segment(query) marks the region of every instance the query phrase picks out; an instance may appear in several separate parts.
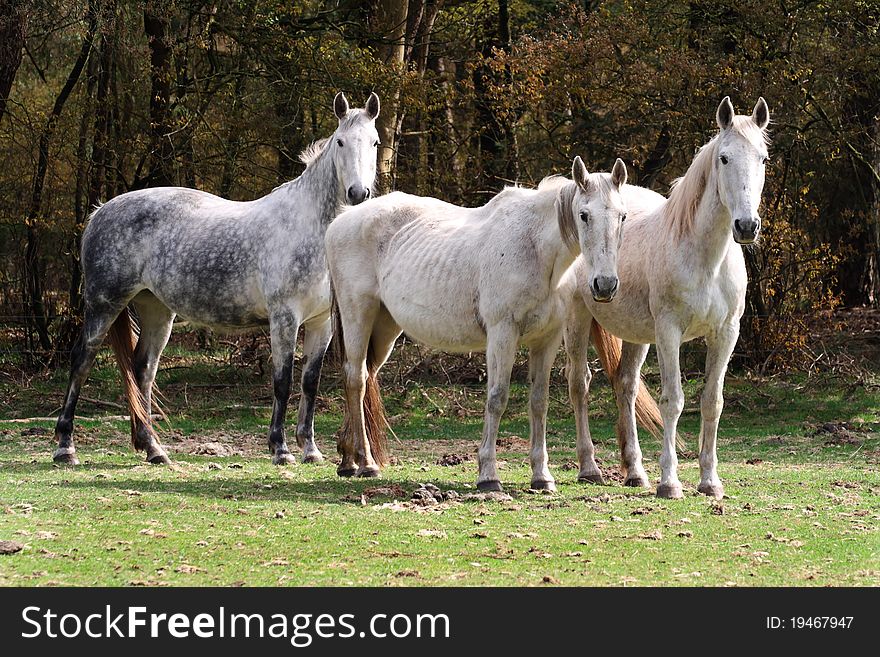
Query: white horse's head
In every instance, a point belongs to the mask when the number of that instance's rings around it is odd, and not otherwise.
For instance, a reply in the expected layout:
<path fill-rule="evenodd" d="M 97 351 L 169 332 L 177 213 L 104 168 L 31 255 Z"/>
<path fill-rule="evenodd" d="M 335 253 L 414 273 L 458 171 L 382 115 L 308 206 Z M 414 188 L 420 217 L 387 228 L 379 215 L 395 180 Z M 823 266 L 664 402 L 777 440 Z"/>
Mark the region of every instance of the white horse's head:
<path fill-rule="evenodd" d="M 339 121 L 339 126 L 330 140 L 328 148 L 332 149 L 332 155 L 341 189 L 348 204 L 355 205 L 370 197 L 375 180 L 376 172 L 377 150 L 380 140 L 374 123 L 380 111 L 380 101 L 376 94 L 372 92 L 364 109 L 351 109 L 344 94 L 340 91 L 334 99 L 334 112 Z"/>
<path fill-rule="evenodd" d="M 558 220 L 563 239 L 572 251 L 580 251 L 591 273 L 590 290 L 593 297 L 597 302 L 611 302 L 620 286 L 617 271 L 619 249 L 623 224 L 626 218 L 626 208 L 620 191 L 627 179 L 627 168 L 621 159 L 617 159 L 611 173 L 590 174 L 580 157 L 576 156 L 573 161 L 572 174 L 574 184 L 561 189 L 557 201 Z"/>
<path fill-rule="evenodd" d="M 751 116 L 736 116 L 729 97 L 725 97 L 717 109 L 716 119 L 721 131 L 718 139 L 715 165 L 719 198 L 731 217 L 733 238 L 739 244 L 749 244 L 757 239 L 762 224 L 758 211 L 765 179 L 765 167 L 768 161 L 766 130 L 769 123 L 769 112 L 765 99 L 759 98 Z"/>

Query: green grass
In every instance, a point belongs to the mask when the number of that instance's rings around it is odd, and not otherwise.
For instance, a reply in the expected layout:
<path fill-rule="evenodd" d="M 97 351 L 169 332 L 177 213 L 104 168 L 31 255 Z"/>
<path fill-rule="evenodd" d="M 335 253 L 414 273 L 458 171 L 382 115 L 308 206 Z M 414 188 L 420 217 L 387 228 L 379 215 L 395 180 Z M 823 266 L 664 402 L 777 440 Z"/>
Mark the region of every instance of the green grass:
<path fill-rule="evenodd" d="M 147 466 L 129 447 L 126 421 L 99 419 L 121 410 L 83 401 L 80 414 L 95 419 L 78 423 L 76 438 L 82 465 L 76 469 L 52 465 L 52 421 L 8 422 L 12 418 L 52 416 L 60 404 L 65 377 L 58 373 L 25 381 L 6 377 L 0 386 L 0 539 L 25 543 L 23 551 L 0 557 L 0 585 L 553 585 L 880 585 L 880 403 L 876 382 L 801 376 L 769 379 L 729 376 L 719 442 L 720 471 L 728 496 L 719 504 L 695 493 L 699 378 L 686 382 L 687 403 L 681 426 L 688 446 L 679 471 L 687 493 L 682 501 L 657 500 L 650 491 L 624 489 L 618 480 L 603 488 L 576 483 L 573 423 L 558 373 L 552 391 L 548 440 L 559 493 L 550 495 L 528 493 L 526 387 L 515 384 L 500 438 L 500 474 L 510 500 L 473 500 L 477 444 L 482 422 L 483 386 L 437 385 L 417 382 L 391 385 L 385 399 L 397 439 L 391 442 L 396 461 L 379 480 L 340 480 L 333 464 L 274 468 L 264 450 L 270 403 L 268 382 L 256 372 L 178 351 L 168 353 L 159 381 L 167 397 L 172 428 L 162 436 L 176 464 L 171 468 Z M 616 472 L 615 413 L 607 384 L 596 376 L 591 425 L 604 472 Z M 341 419 L 333 374 L 326 378 L 317 424 L 319 443 L 326 456 L 336 456 L 331 437 Z M 103 358 L 84 395 L 121 404 L 115 372 Z M 423 481 L 459 493 L 458 499 L 425 508 L 410 503 L 411 492 Z M 649 477 L 657 481 L 659 443 L 646 435 L 641 438 Z M 226 457 L 193 455 L 193 448 L 206 441 L 218 441 L 241 453 Z M 816 431 L 825 422 L 850 422 L 848 431 Z M 436 461 L 449 453 L 466 460 L 444 467 Z"/>

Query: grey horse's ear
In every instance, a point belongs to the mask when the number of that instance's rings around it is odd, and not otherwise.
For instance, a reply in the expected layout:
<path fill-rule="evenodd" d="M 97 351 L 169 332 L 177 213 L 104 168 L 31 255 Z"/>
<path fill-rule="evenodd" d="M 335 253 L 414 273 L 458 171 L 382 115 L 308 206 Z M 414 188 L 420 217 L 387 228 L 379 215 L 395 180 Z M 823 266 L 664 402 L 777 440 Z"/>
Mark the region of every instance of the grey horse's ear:
<path fill-rule="evenodd" d="M 349 104 L 343 92 L 340 92 L 335 96 L 333 106 L 334 112 L 338 119 L 341 120 L 345 117 L 349 110 Z"/>
<path fill-rule="evenodd" d="M 756 125 L 761 129 L 766 129 L 769 123 L 769 110 L 766 102 L 763 97 L 759 97 L 752 114 L 752 118 Z"/>
<path fill-rule="evenodd" d="M 372 92 L 366 104 L 365 109 L 368 115 L 371 120 L 375 120 L 378 116 L 380 111 L 380 102 L 379 98 L 375 92 Z"/>
<path fill-rule="evenodd" d="M 588 178 L 589 174 L 585 165 L 580 156 L 575 156 L 572 167 L 572 179 L 582 190 L 587 191 L 588 187 Z"/>
<path fill-rule="evenodd" d="M 611 173 L 612 182 L 619 190 L 627 181 L 627 169 L 622 159 L 617 158 Z"/>
<path fill-rule="evenodd" d="M 729 96 L 725 96 L 718 108 L 716 114 L 716 120 L 720 129 L 724 130 L 730 127 L 733 123 L 734 109 Z"/>

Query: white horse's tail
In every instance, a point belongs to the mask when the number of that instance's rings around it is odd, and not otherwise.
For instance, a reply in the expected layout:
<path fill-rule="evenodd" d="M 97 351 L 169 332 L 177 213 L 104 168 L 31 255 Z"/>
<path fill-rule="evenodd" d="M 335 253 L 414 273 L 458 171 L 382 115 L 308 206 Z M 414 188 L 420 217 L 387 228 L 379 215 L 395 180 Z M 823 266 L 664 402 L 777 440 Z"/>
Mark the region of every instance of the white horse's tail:
<path fill-rule="evenodd" d="M 597 351 L 603 368 L 611 381 L 616 393 L 618 389 L 618 369 L 621 358 L 622 344 L 621 340 L 605 330 L 593 319 L 591 323 L 591 331 L 592 341 Z M 637 423 L 656 438 L 662 438 L 663 430 L 663 422 L 659 407 L 645 384 L 643 377 L 640 377 L 636 396 L 635 409 Z M 621 430 L 620 422 L 618 420 L 617 431 L 617 439 L 622 452 L 624 437 Z M 684 449 L 684 444 L 680 437 L 676 434 L 676 445 L 679 450 Z"/>
<path fill-rule="evenodd" d="M 380 467 L 388 465 L 390 461 L 388 453 L 386 428 L 387 422 L 377 379 L 378 367 L 371 342 L 368 347 L 366 363 L 367 371 L 363 404 L 365 430 L 373 458 Z M 331 284 L 331 315 L 333 327 L 333 354 L 343 373 L 342 379 L 343 387 L 347 387 L 347 378 L 344 374 L 346 355 L 343 327 L 335 292 Z M 349 413 L 346 409 L 338 440 L 337 451 L 342 455 L 353 450 L 355 437 L 352 431 Z"/>

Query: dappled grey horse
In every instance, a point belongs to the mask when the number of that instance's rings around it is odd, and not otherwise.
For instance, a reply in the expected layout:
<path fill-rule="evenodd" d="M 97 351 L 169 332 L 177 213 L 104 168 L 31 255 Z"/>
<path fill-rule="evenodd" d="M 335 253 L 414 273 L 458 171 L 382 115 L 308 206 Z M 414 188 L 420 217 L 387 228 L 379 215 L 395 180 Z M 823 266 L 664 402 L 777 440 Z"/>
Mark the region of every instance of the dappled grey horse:
<path fill-rule="evenodd" d="M 314 143 L 301 157 L 307 168 L 300 177 L 282 185 L 263 198 L 248 202 L 229 201 L 205 192 L 182 188 L 153 188 L 126 193 L 107 202 L 93 213 L 82 237 L 82 261 L 85 277 L 85 324 L 72 354 L 71 374 L 63 408 L 56 425 L 57 448 L 53 457 L 56 462 L 78 464 L 72 437 L 74 413 L 80 390 L 108 333 L 124 376 L 130 410 L 134 449 L 145 451 L 149 463 L 169 462 L 151 426 L 151 391 L 161 353 L 167 343 L 175 315 L 218 330 L 269 326 L 272 350 L 274 403 L 268 438 L 274 464 L 295 463 L 286 443 L 284 424 L 291 384 L 293 360 L 299 326 L 304 325 L 304 357 L 301 398 L 296 435 L 305 463 L 323 460 L 314 440 L 313 414 L 323 357 L 331 338 L 329 277 L 324 248 L 324 233 L 343 203 L 356 204 L 370 196 L 375 177 L 378 137 L 374 122 L 380 110 L 379 98 L 372 93 L 364 109 L 351 109 L 341 92 L 333 102 L 339 125 L 331 138 Z M 135 345 L 128 305 L 135 309 L 140 332 Z"/>

